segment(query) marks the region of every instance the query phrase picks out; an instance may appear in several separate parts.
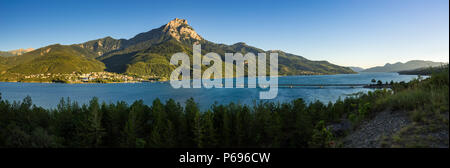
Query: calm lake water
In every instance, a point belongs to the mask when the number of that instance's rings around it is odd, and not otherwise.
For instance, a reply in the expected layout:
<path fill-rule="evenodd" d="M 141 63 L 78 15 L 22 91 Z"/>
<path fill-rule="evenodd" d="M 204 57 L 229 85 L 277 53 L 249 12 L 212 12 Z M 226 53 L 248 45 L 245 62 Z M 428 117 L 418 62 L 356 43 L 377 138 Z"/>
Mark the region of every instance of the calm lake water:
<path fill-rule="evenodd" d="M 254 88 L 214 88 L 210 89 L 202 88 L 197 89 L 187 88 L 173 89 L 168 82 L 159 83 L 125 83 L 103 84 L 67 84 L 45 83 L 18 83 L 0 82 L 0 93 L 2 93 L 2 98 L 11 101 L 20 101 L 28 95 L 32 98 L 34 104 L 47 108 L 56 108 L 61 98 L 70 97 L 71 100 L 77 101 L 81 104 L 86 103 L 94 97 L 98 97 L 102 101 L 109 103 L 114 103 L 118 101 L 124 101 L 130 104 L 134 101 L 141 99 L 147 104 L 151 104 L 154 99 L 158 98 L 165 101 L 171 98 L 183 104 L 185 100 L 191 97 L 196 101 L 203 110 L 209 108 L 213 103 L 226 104 L 233 102 L 244 104 L 253 104 L 254 100 L 259 101 L 259 92 L 266 89 Z M 293 76 L 279 77 L 278 84 L 370 84 L 372 79 L 380 80 L 384 82 L 389 81 L 408 81 L 418 76 L 414 75 L 400 75 L 396 73 L 362 73 L 358 74 L 322 75 L 314 76 Z M 294 99 L 301 98 L 308 102 L 319 100 L 326 103 L 330 101 L 336 101 L 339 97 L 343 98 L 350 94 L 360 92 L 366 92 L 374 89 L 368 89 L 360 87 L 322 87 L 300 87 L 296 88 L 278 88 L 278 97 L 267 101 L 283 102 L 290 101 Z"/>

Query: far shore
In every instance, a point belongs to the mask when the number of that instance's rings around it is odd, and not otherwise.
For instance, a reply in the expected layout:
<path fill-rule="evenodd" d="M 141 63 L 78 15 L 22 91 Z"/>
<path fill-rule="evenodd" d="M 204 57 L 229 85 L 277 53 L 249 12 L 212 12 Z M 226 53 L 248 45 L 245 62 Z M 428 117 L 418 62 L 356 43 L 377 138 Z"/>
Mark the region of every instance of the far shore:
<path fill-rule="evenodd" d="M 108 81 L 104 81 L 98 82 L 94 81 L 80 82 L 81 81 L 73 82 L 69 82 L 65 81 L 63 82 L 43 81 L 0 81 L 0 82 L 9 83 L 40 83 L 59 84 L 108 84 L 127 83 L 163 83 L 171 81 L 166 78 L 162 78 L 164 79 L 155 80 L 151 80 L 131 81 L 122 81 L 118 82 Z M 270 76 L 271 77 L 277 77 L 296 76 L 315 76 L 334 75 L 344 75 L 342 74 L 304 74 L 300 75 L 282 75 Z M 211 79 L 231 79 L 229 78 L 223 77 L 221 78 L 208 78 Z M 353 74 L 360 74 L 358 73 L 350 73 Z M 238 77 L 232 77 L 233 79 Z M 270 77 L 269 76 L 265 76 L 268 77 Z M 246 77 L 248 76 L 243 76 Z M 427 76 L 422 76 L 425 77 Z M 189 79 L 192 80 L 194 79 Z"/>
<path fill-rule="evenodd" d="M 0 81 L 0 82 L 19 83 L 50 83 L 69 84 L 103 84 L 122 83 L 152 83 L 163 82 L 167 82 L 171 81 L 166 78 L 162 78 L 164 79 L 154 80 L 150 80 L 134 81 L 130 81 L 114 82 L 110 82 L 106 81 L 98 82 L 91 81 L 85 82 L 61 82 L 43 81 Z M 281 75 L 265 76 L 268 77 L 275 77 L 294 76 L 306 76 L 325 75 L 340 75 L 338 74 L 304 74 L 300 75 Z M 211 79 L 229 79 L 231 78 L 223 77 L 221 78 L 208 78 Z M 233 79 L 238 77 L 232 77 Z M 248 76 L 243 76 L 246 77 Z M 255 76 L 258 77 L 260 76 Z M 192 80 L 194 79 L 189 79 Z"/>

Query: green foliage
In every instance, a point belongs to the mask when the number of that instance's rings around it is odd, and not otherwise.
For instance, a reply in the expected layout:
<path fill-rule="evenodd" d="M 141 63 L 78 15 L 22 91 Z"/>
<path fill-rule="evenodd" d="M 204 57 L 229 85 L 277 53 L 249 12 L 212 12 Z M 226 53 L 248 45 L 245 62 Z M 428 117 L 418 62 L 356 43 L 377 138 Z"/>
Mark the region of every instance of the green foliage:
<path fill-rule="evenodd" d="M 164 104 L 158 99 L 154 100 L 151 106 L 146 105 L 141 101 L 137 101 L 129 106 L 123 102 L 119 102 L 111 104 L 99 103 L 97 98 L 93 98 L 88 105 L 79 106 L 76 102 L 72 102 L 68 99 L 62 99 L 56 109 L 46 110 L 32 105 L 31 99 L 27 97 L 24 101 L 11 103 L 0 99 L 0 146 L 17 147 L 120 147 L 135 148 L 150 147 L 154 148 L 169 147 L 192 147 L 203 148 L 226 147 L 309 147 L 311 143 L 315 143 L 313 137 L 318 138 L 313 126 L 322 120 L 322 125 L 330 120 L 314 115 L 317 111 L 310 108 L 300 98 L 290 103 L 277 104 L 273 103 L 259 103 L 252 107 L 232 103 L 228 105 L 213 105 L 208 111 L 200 112 L 197 103 L 192 99 L 187 100 L 184 107 L 170 99 Z M 315 105 L 322 108 L 323 106 Z"/>
<path fill-rule="evenodd" d="M 126 73 L 128 74 L 140 76 L 156 76 L 160 77 L 161 76 L 165 77 L 169 77 L 171 73 L 175 68 L 175 66 L 170 65 L 168 60 L 165 58 L 160 56 L 156 56 L 152 58 L 150 58 L 145 62 L 140 62 L 140 61 L 130 65 L 127 66 Z M 149 54 L 152 55 L 154 54 Z"/>
<path fill-rule="evenodd" d="M 334 138 L 331 132 L 327 129 L 323 120 L 322 120 L 317 123 L 312 135 L 311 139 L 309 143 L 310 147 L 317 148 L 322 148 L 333 147 L 333 142 Z"/>
<path fill-rule="evenodd" d="M 441 72 L 441 71 L 445 71 L 445 69 L 448 69 L 448 64 L 439 66 L 432 67 L 428 67 L 411 70 L 397 72 L 400 74 L 409 75 L 430 75 Z"/>
<path fill-rule="evenodd" d="M 377 83 L 377 85 L 382 85 L 383 84 L 381 80 L 378 80 Z"/>
<path fill-rule="evenodd" d="M 369 112 L 371 105 L 368 101 L 367 103 L 365 103 L 361 106 L 360 106 L 358 110 L 358 115 L 359 113 L 360 118 L 366 118 Z"/>

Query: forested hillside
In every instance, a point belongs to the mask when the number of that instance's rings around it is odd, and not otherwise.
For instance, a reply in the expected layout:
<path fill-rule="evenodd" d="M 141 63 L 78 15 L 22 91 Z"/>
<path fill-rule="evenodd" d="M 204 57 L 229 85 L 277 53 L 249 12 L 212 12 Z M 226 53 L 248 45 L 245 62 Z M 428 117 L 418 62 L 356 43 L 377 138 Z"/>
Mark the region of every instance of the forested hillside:
<path fill-rule="evenodd" d="M 87 52 L 84 50 L 78 50 L 74 48 L 74 47 L 56 44 L 42 48 L 23 54 L 23 55 L 4 58 L 3 63 L 3 70 L 11 73 L 30 74 L 53 73 L 61 73 L 84 72 L 95 72 L 102 71 L 106 68 L 103 63 L 97 60 L 92 58 L 91 53 Z"/>

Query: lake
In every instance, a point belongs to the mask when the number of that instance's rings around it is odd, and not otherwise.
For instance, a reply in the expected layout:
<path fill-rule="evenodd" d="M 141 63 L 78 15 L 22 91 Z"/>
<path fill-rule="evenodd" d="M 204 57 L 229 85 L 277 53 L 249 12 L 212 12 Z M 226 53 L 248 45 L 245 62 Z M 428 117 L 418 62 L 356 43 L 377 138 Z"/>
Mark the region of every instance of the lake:
<path fill-rule="evenodd" d="M 173 89 L 169 82 L 143 83 L 122 83 L 100 84 L 70 84 L 48 83 L 20 83 L 0 82 L 0 93 L 2 93 L 2 98 L 11 101 L 20 101 L 28 95 L 32 98 L 34 104 L 47 108 L 56 108 L 61 98 L 70 97 L 71 100 L 77 101 L 81 104 L 86 103 L 94 97 L 98 97 L 101 102 L 114 103 L 118 101 L 124 101 L 130 104 L 136 100 L 142 99 L 146 104 L 151 104 L 154 99 L 158 98 L 165 101 L 171 98 L 183 104 L 187 98 L 193 97 L 195 101 L 199 103 L 200 108 L 204 110 L 210 107 L 213 103 L 226 104 L 233 102 L 244 104 L 253 104 L 254 100 L 259 101 L 259 92 L 265 90 L 260 88 L 213 88 L 209 89 L 203 88 L 187 88 Z M 304 76 L 287 76 L 278 78 L 280 84 L 370 84 L 372 79 L 380 80 L 384 82 L 391 80 L 397 82 L 402 81 L 406 82 L 418 77 L 415 75 L 400 75 L 396 73 L 361 73 L 357 74 L 322 75 Z M 292 88 L 278 88 L 278 96 L 274 99 L 265 101 L 283 102 L 290 101 L 298 98 L 302 98 L 307 102 L 319 100 L 325 103 L 336 100 L 340 97 L 343 98 L 353 93 L 370 91 L 374 89 L 358 87 L 296 87 Z"/>

